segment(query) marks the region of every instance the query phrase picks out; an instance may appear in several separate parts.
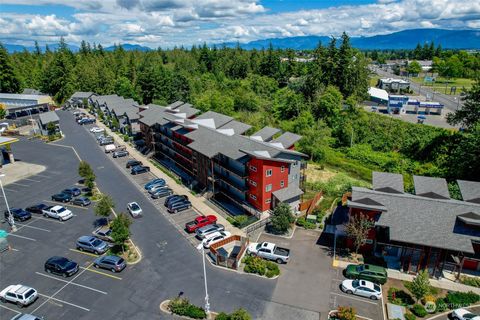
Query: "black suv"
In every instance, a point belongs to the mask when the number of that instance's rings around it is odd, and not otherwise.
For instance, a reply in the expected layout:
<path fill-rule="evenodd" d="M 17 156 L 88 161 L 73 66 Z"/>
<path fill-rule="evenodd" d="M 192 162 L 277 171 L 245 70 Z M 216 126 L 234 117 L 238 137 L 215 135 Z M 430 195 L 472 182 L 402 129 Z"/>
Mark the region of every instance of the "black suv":
<path fill-rule="evenodd" d="M 40 203 L 26 208 L 25 210 L 31 213 L 38 214 L 43 214 L 43 209 L 47 208 L 48 206 L 46 204 Z"/>
<path fill-rule="evenodd" d="M 175 202 L 182 201 L 186 201 L 188 200 L 188 196 L 184 195 L 170 195 L 172 196 L 168 196 L 165 200 L 164 205 L 167 207 L 171 204 Z"/>
<path fill-rule="evenodd" d="M 58 193 L 60 194 L 55 194 L 51 196 L 52 201 L 64 202 L 65 203 L 70 202 L 72 199 L 73 198 L 71 194 L 63 193 Z"/>
<path fill-rule="evenodd" d="M 78 272 L 79 268 L 78 263 L 77 263 L 64 257 L 55 256 L 48 259 L 45 263 L 44 267 L 46 272 L 55 274 L 60 275 L 66 277 L 71 276 Z"/>
<path fill-rule="evenodd" d="M 27 220 L 31 218 L 31 213 L 24 210 L 20 208 L 10 208 L 10 211 L 15 221 L 23 221 Z M 4 214 L 5 214 L 5 219 L 8 219 L 9 215 L 8 209 Z"/>
<path fill-rule="evenodd" d="M 142 165 L 142 162 L 137 160 L 131 159 L 132 160 L 128 160 L 126 164 L 126 168 L 130 168 L 138 165 Z"/>

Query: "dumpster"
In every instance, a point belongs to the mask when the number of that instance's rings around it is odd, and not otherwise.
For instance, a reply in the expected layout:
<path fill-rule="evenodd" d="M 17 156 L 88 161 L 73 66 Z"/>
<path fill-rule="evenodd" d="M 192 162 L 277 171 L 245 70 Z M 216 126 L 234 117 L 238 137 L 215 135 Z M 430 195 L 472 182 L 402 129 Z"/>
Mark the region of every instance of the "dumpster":
<path fill-rule="evenodd" d="M 5 252 L 3 251 L 9 250 L 9 245 L 7 239 L 8 234 L 5 230 L 1 230 L 0 228 L 0 252 Z"/>

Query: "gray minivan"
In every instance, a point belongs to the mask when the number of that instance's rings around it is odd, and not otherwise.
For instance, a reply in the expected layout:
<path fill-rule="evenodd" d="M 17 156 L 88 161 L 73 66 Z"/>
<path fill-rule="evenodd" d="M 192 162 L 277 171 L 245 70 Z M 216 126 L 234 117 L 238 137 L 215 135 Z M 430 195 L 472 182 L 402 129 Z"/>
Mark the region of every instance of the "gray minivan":
<path fill-rule="evenodd" d="M 108 244 L 104 241 L 92 236 L 82 236 L 77 240 L 76 245 L 77 249 L 81 251 L 85 250 L 88 251 L 92 252 L 96 254 L 101 254 L 105 253 L 108 249 L 109 248 Z"/>
<path fill-rule="evenodd" d="M 192 207 L 192 205 L 190 201 L 186 200 L 182 201 L 180 201 L 172 203 L 168 206 L 168 211 L 171 213 L 176 213 L 181 211 L 186 210 Z"/>
<path fill-rule="evenodd" d="M 223 231 L 225 229 L 223 225 L 219 224 L 211 224 L 197 229 L 195 232 L 196 232 L 196 236 L 200 239 L 204 239 L 206 235 L 219 231 Z"/>

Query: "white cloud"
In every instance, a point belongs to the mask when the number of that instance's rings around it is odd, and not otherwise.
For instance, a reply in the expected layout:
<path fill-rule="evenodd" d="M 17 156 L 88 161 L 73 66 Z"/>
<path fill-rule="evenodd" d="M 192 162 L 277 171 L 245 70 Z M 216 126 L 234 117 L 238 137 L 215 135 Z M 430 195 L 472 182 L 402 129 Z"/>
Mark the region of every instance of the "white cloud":
<path fill-rule="evenodd" d="M 47 42 L 58 42 L 59 36 L 64 36 L 66 40 L 78 42 L 82 40 L 106 44 L 129 42 L 149 45 L 153 47 L 162 46 L 187 45 L 205 41 L 209 43 L 229 41 L 233 39 L 243 42 L 261 38 L 312 35 L 339 36 L 344 30 L 352 36 L 382 34 L 412 28 L 480 28 L 480 2 L 459 0 L 378 0 L 375 4 L 340 6 L 314 10 L 304 10 L 276 13 L 266 8 L 256 0 L 77 0 L 68 2 L 68 6 L 75 8 L 76 12 L 72 16 L 64 17 L 55 12 L 47 15 L 2 12 L 0 20 L 0 41 L 12 43 L 31 42 L 35 40 Z M 1 0 L 4 4 L 29 5 L 65 5 L 65 0 Z"/>

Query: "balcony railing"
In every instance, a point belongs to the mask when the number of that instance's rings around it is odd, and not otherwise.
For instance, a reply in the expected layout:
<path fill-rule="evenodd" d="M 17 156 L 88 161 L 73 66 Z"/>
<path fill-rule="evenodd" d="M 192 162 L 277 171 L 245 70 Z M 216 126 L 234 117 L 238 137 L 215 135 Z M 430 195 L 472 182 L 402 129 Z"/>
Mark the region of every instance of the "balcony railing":
<path fill-rule="evenodd" d="M 241 172 L 228 166 L 225 162 L 220 160 L 217 158 L 213 158 L 214 163 L 215 163 L 222 168 L 235 175 L 239 178 L 242 179 L 244 179 L 248 177 L 248 174 L 245 172 Z"/>
<path fill-rule="evenodd" d="M 225 190 L 221 188 L 215 191 L 219 192 L 230 200 L 238 205 L 250 214 L 253 215 L 257 216 L 258 219 L 260 217 L 261 213 L 245 201 L 243 201 L 235 197 L 230 193 L 226 190 Z"/>
<path fill-rule="evenodd" d="M 188 168 L 180 162 L 175 159 L 171 157 L 165 152 L 161 148 L 157 150 L 161 153 L 161 154 L 175 163 L 175 165 L 177 165 L 187 172 L 188 173 L 193 176 L 194 176 L 193 172 L 193 168 Z"/>
<path fill-rule="evenodd" d="M 185 158 L 187 161 L 192 162 L 191 155 L 192 154 L 188 154 L 182 151 L 179 150 L 181 149 L 176 149 L 170 146 L 169 144 L 162 140 L 157 140 L 161 145 L 166 147 L 168 148 L 183 158 Z"/>
<path fill-rule="evenodd" d="M 237 185 L 230 180 L 227 179 L 227 178 L 220 175 L 215 175 L 215 180 L 220 180 L 241 193 L 245 193 L 249 190 L 248 186 L 241 186 Z"/>

